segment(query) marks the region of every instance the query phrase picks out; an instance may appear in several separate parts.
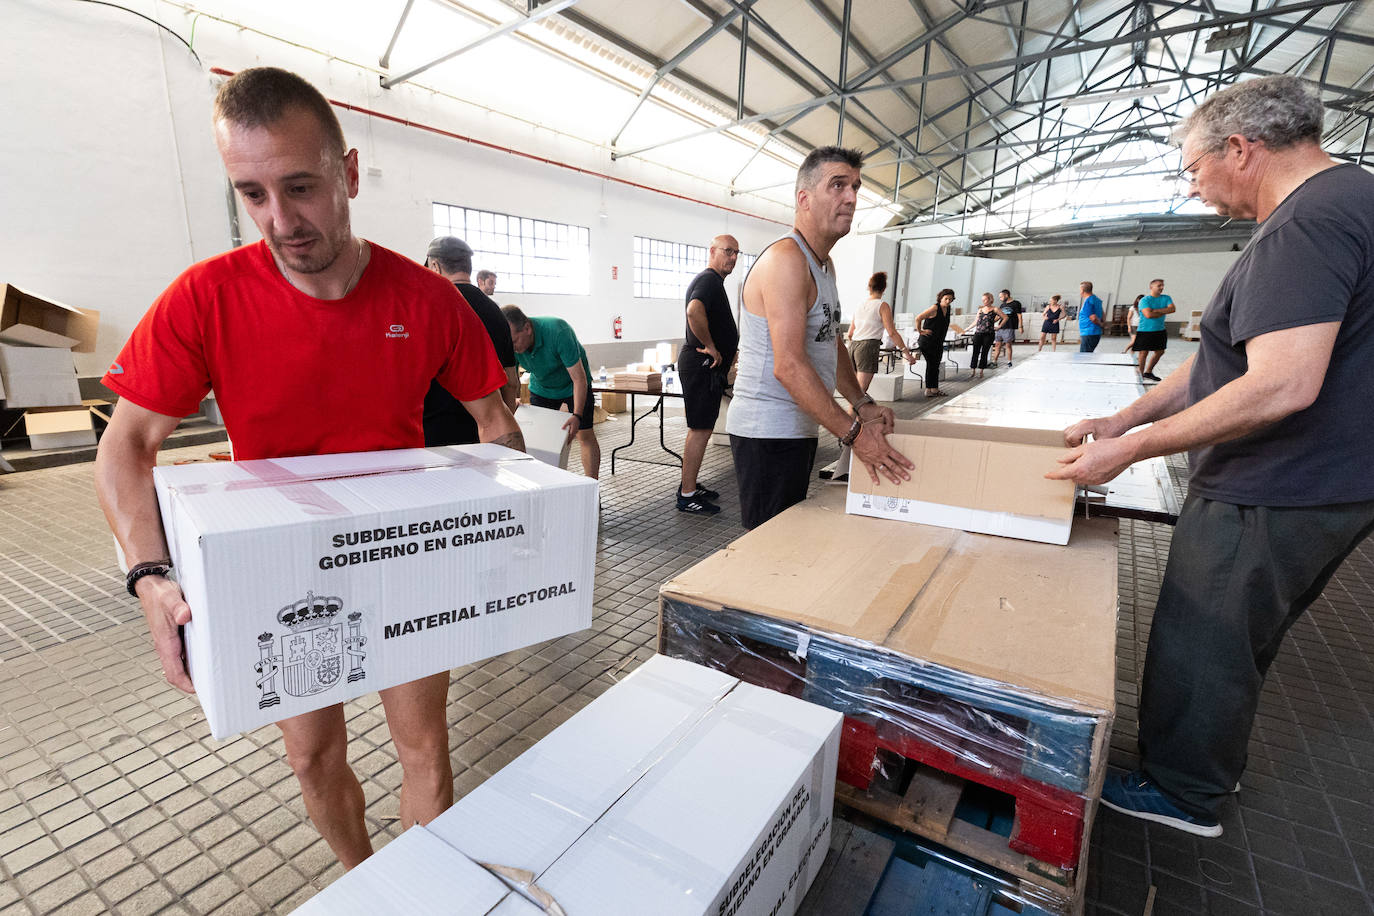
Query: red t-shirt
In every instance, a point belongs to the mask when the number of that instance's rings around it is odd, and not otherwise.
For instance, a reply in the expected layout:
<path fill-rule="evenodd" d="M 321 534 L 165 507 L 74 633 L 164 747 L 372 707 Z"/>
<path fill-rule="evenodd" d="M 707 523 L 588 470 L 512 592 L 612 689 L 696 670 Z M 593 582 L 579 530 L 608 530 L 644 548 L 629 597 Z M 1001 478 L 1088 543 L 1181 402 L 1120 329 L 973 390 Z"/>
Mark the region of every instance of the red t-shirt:
<path fill-rule="evenodd" d="M 354 290 L 341 300 L 320 300 L 300 292 L 281 275 L 265 242 L 258 242 L 197 263 L 180 275 L 146 313 L 102 382 L 120 396 L 151 411 L 176 418 L 194 413 L 207 392 L 213 388 L 238 460 L 424 446 L 421 408 L 431 380 L 436 380 L 459 400 L 475 400 L 500 388 L 507 380 L 483 325 L 451 282 L 387 249 L 371 244 L 371 258 Z"/>

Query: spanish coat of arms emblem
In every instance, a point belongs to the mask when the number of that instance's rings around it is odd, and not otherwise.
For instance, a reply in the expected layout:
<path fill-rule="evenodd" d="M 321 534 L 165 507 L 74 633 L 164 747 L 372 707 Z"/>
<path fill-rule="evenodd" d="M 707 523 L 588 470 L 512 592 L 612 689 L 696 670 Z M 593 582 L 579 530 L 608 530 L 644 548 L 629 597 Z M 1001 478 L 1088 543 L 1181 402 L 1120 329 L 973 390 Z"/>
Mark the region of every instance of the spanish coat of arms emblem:
<path fill-rule="evenodd" d="M 343 599 L 328 596 L 320 597 L 308 591 L 306 597 L 282 608 L 277 614 L 277 621 L 288 630 L 278 641 L 272 632 L 264 632 L 258 637 L 259 659 L 253 666 L 258 676 L 256 685 L 260 691 L 259 708 L 266 708 L 281 703 L 276 682 L 280 675 L 285 693 L 302 698 L 323 692 L 338 684 L 344 677 L 349 683 L 363 679 L 366 637 L 361 635 L 361 613 L 355 610 L 347 615 L 346 621 L 338 619 Z"/>

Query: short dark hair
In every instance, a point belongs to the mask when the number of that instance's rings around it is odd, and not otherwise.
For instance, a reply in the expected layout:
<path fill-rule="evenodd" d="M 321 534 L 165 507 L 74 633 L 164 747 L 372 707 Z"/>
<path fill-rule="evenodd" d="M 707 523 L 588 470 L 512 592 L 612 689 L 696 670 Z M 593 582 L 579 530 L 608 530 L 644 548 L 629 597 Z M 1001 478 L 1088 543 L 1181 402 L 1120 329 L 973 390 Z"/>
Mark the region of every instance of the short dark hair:
<path fill-rule="evenodd" d="M 1093 293 L 1093 285 L 1092 281 L 1081 281 L 1080 286 L 1082 290 L 1089 293 Z"/>
<path fill-rule="evenodd" d="M 877 294 L 881 294 L 887 289 L 887 274 L 883 271 L 878 271 L 873 274 L 868 282 L 868 288 L 871 293 Z"/>
<path fill-rule="evenodd" d="M 1009 297 L 1012 295 L 1010 290 L 1008 289 L 1003 289 L 999 292 L 1006 295 Z"/>
<path fill-rule="evenodd" d="M 240 127 L 257 128 L 277 124 L 291 108 L 300 108 L 315 116 L 340 155 L 347 152 L 343 132 L 333 108 L 319 90 L 297 74 L 277 67 L 257 67 L 242 70 L 221 86 L 214 101 L 213 116 L 216 121 L 223 120 Z"/>
<path fill-rule="evenodd" d="M 475 278 L 479 282 L 488 278 L 496 279 L 496 275 L 494 271 L 483 269 L 485 270 L 478 271 Z"/>
<path fill-rule="evenodd" d="M 508 324 L 517 329 L 524 328 L 530 324 L 530 320 L 526 314 L 517 306 L 513 305 L 506 305 L 501 308 L 502 314 L 506 319 Z"/>
<path fill-rule="evenodd" d="M 822 165 L 833 162 L 842 162 L 853 168 L 860 168 L 864 157 L 863 153 L 858 150 L 833 145 L 815 148 L 806 156 L 798 171 L 795 187 L 795 191 L 813 188 L 818 180 L 818 174 Z"/>

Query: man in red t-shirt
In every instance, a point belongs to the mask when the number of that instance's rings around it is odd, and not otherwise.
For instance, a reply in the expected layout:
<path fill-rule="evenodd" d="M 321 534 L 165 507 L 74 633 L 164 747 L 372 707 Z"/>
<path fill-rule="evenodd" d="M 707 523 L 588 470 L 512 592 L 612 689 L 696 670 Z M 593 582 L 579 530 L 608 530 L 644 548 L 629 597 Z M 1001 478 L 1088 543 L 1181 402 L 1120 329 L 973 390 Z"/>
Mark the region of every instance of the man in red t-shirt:
<path fill-rule="evenodd" d="M 422 402 L 431 380 L 438 379 L 476 419 L 481 439 L 523 450 L 522 435 L 499 395 L 506 378 L 484 328 L 450 282 L 396 254 L 352 235 L 348 201 L 358 193 L 358 151 L 346 147 L 338 120 L 324 97 L 301 77 L 273 67 L 243 70 L 222 87 L 215 101 L 214 124 L 221 160 L 264 239 L 188 268 L 154 303 L 103 380 L 121 397 L 99 447 L 95 477 L 102 508 L 131 566 L 130 589 L 140 599 L 167 682 L 191 693 L 179 630 L 192 612 L 164 565 L 168 552 L 150 472 L 162 442 L 213 386 L 238 459 L 423 447 Z M 341 705 L 279 722 L 310 817 L 345 866 L 351 868 L 371 854 L 361 786 L 346 762 L 347 734 Z M 449 675 L 445 672 L 380 692 L 403 771 L 400 813 L 403 826 L 427 822 L 451 805 L 453 792 L 445 709 Z"/>

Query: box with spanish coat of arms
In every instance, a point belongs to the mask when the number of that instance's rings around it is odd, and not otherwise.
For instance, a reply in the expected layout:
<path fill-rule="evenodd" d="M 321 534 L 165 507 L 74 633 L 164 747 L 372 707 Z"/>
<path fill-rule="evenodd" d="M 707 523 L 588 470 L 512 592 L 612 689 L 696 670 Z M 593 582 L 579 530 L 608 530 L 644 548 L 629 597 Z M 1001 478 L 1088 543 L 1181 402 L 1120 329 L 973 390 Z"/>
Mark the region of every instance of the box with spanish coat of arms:
<path fill-rule="evenodd" d="M 188 667 L 213 736 L 220 738 L 591 626 L 598 484 L 500 446 L 480 445 L 159 467 L 153 473 L 175 571 L 193 614 L 185 632 Z"/>

